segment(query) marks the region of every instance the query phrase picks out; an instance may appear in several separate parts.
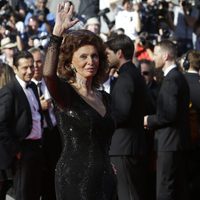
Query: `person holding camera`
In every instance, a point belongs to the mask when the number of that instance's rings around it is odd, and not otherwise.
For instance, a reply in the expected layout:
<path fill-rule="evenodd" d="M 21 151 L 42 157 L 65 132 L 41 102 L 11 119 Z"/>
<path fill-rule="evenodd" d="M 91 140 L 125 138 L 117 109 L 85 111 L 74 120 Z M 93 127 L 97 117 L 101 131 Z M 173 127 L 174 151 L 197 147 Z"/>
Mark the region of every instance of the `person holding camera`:
<path fill-rule="evenodd" d="M 199 11 L 193 7 L 189 1 L 185 0 L 179 0 L 179 5 L 176 6 L 175 5 L 173 10 L 174 14 L 173 27 L 174 35 L 177 41 L 178 47 L 178 56 L 183 54 L 187 52 L 188 50 L 193 49 L 193 43 L 192 39 L 193 31 L 194 26 L 198 19 L 199 15 Z"/>
<path fill-rule="evenodd" d="M 18 28 L 17 23 L 20 23 L 20 18 L 18 15 L 17 11 L 7 3 L 7 4 L 4 5 L 3 2 L 4 2 L 3 0 L 0 4 L 0 40 L 2 40 L 5 38 L 9 38 L 9 42 L 18 44 L 16 46 L 18 50 L 22 50 L 23 48 L 24 47 L 22 38 L 20 32 Z M 12 61 L 7 61 L 13 59 L 9 59 L 4 50 L 2 49 L 7 49 L 1 45 L 1 51 L 3 58 L 3 63 L 5 60 L 5 62 L 11 66 L 12 66 Z M 8 42 L 8 39 L 7 40 Z"/>
<path fill-rule="evenodd" d="M 139 10 L 140 9 L 139 4 L 133 4 L 131 0 L 123 0 L 122 3 L 123 10 L 118 12 L 115 18 L 115 29 L 122 28 L 125 30 L 125 35 L 129 36 L 132 40 L 135 40 L 141 30 L 141 22 Z"/>
<path fill-rule="evenodd" d="M 42 49 L 46 47 L 48 43 L 49 37 L 49 36 L 48 32 L 44 31 L 41 31 L 39 28 L 39 21 L 38 16 L 33 16 L 29 19 L 28 26 L 27 25 L 25 35 L 26 37 L 25 43 L 27 50 L 28 48 L 37 47 L 42 48 Z"/>
<path fill-rule="evenodd" d="M 41 31 L 45 31 L 49 33 L 51 33 L 52 29 L 51 29 L 54 24 L 55 20 L 54 14 L 50 12 L 49 8 L 47 6 L 48 0 L 35 0 L 35 4 L 34 4 L 33 8 L 30 8 L 29 11 L 25 17 L 24 24 L 27 26 L 29 22 L 29 19 L 33 16 L 37 16 L 39 21 L 40 22 L 39 27 L 41 30 Z"/>

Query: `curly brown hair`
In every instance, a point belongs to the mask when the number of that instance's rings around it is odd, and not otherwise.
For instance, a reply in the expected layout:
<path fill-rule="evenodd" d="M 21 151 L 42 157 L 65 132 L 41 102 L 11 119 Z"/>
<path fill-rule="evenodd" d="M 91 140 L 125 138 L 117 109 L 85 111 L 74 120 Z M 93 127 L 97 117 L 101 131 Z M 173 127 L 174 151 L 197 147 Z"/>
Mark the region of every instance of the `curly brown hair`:
<path fill-rule="evenodd" d="M 106 47 L 104 43 L 100 37 L 90 31 L 86 30 L 75 30 L 77 31 L 72 31 L 68 33 L 64 36 L 60 50 L 59 60 L 58 67 L 58 72 L 59 76 L 69 81 L 74 82 L 75 80 L 75 74 L 71 67 L 72 58 L 75 51 L 76 51 L 81 47 L 87 45 L 91 45 L 95 47 L 97 49 L 99 57 L 99 67 L 96 75 L 94 76 L 92 84 L 93 87 L 96 88 L 100 87 L 105 76 L 108 65 L 106 51 L 105 52 Z"/>

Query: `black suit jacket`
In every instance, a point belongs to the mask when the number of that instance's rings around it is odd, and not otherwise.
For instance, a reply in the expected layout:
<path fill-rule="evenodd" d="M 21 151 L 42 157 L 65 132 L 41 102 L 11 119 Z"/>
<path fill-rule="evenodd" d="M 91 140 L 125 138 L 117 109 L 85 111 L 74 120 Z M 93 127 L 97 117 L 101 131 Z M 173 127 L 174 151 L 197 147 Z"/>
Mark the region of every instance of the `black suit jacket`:
<path fill-rule="evenodd" d="M 186 80 L 184 76 L 177 68 L 173 68 L 167 75 L 164 79 L 162 83 L 157 101 L 157 110 L 155 115 L 150 115 L 148 118 L 148 127 L 156 129 L 155 136 L 155 143 L 157 151 L 173 151 L 184 150 L 189 148 L 190 141 L 189 124 L 189 88 Z"/>
<path fill-rule="evenodd" d="M 197 73 L 193 73 L 187 72 L 184 74 L 189 85 L 190 93 L 190 124 L 192 140 L 192 143 L 195 148 L 196 144 L 200 147 L 200 75 Z"/>
<path fill-rule="evenodd" d="M 157 98 L 159 93 L 160 88 L 160 84 L 159 84 L 154 80 L 149 84 L 147 86 L 148 99 L 146 101 L 147 107 L 146 111 L 147 115 L 151 115 L 156 113 Z"/>
<path fill-rule="evenodd" d="M 200 114 L 200 75 L 196 73 L 191 73 L 187 72 L 184 74 L 189 85 L 190 93 L 190 97 L 192 104 L 192 106 L 196 109 L 199 114 Z"/>
<path fill-rule="evenodd" d="M 144 102 L 146 91 L 146 87 L 145 82 L 138 69 L 131 62 L 127 62 L 120 68 L 119 72 L 119 76 L 117 79 L 111 94 L 112 100 L 112 115 L 116 122 L 117 128 L 112 138 L 110 150 L 110 155 L 137 155 L 142 154 L 145 150 L 145 140 L 143 124 L 144 115 L 145 107 Z"/>
<path fill-rule="evenodd" d="M 22 88 L 17 79 L 15 79 L 0 90 L 0 169 L 6 169 L 12 163 L 13 159 L 16 154 L 20 149 L 20 142 L 24 139 L 30 134 L 32 127 L 32 118 L 31 111 L 28 100 Z M 39 103 L 39 99 L 36 86 L 32 82 L 33 86 L 33 90 Z M 39 105 L 40 107 L 40 102 Z M 40 109 L 41 111 L 41 106 Z"/>

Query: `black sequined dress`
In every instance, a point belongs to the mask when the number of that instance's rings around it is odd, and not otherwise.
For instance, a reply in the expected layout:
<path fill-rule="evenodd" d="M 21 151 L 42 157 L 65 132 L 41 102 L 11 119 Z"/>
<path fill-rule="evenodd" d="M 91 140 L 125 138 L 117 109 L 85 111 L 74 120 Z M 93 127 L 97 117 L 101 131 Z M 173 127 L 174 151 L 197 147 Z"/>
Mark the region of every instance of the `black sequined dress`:
<path fill-rule="evenodd" d="M 71 108 L 67 109 L 57 109 L 58 122 L 63 139 L 64 147 L 56 169 L 56 184 L 57 200 L 111 200 L 114 193 L 115 185 L 113 172 L 108 155 L 108 152 L 111 138 L 114 127 L 110 114 L 109 106 L 105 94 L 102 96 L 107 109 L 107 113 L 103 117 L 80 97 L 76 92 L 72 90 L 73 102 Z"/>
<path fill-rule="evenodd" d="M 63 145 L 61 156 L 57 164 L 55 181 L 56 183 L 56 192 L 57 200 L 111 200 L 115 199 L 116 191 L 116 180 L 110 161 L 108 153 L 112 135 L 114 131 L 114 123 L 110 114 L 110 99 L 107 93 L 102 91 L 101 94 L 103 102 L 106 108 L 106 114 L 102 116 L 92 107 L 87 103 L 84 100 L 74 89 L 71 85 L 66 82 L 60 80 L 55 74 L 55 66 L 59 45 L 57 42 L 50 42 L 50 44 L 47 51 L 45 67 L 44 68 L 47 72 L 48 76 L 44 78 L 51 94 L 55 102 L 56 114 L 61 135 L 62 135 Z"/>

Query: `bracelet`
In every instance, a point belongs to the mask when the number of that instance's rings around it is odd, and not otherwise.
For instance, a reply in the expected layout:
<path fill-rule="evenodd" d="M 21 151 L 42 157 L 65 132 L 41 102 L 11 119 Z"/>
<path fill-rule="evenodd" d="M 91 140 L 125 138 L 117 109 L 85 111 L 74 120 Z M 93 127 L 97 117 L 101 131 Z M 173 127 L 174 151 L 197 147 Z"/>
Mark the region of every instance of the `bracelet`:
<path fill-rule="evenodd" d="M 64 37 L 61 37 L 51 34 L 50 39 L 50 43 L 56 43 L 60 45 L 61 45 L 63 38 Z"/>

